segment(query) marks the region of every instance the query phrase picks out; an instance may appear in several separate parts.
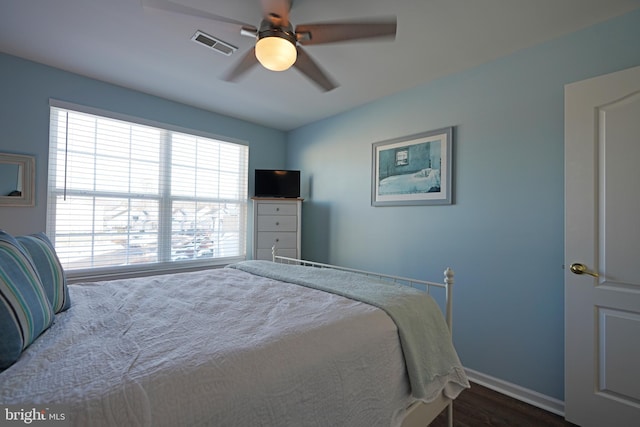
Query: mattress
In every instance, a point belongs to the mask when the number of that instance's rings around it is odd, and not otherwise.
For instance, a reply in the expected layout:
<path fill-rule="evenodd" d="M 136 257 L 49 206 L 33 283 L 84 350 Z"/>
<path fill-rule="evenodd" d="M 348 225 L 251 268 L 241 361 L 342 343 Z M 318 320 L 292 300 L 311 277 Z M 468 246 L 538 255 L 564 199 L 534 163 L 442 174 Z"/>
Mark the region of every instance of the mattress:
<path fill-rule="evenodd" d="M 71 426 L 175 426 L 182 425 L 241 426 L 398 426 L 406 409 L 413 401 L 396 325 L 382 309 L 340 295 L 259 276 L 236 269 L 226 269 L 73 285 L 69 286 L 72 308 L 55 316 L 54 324 L 27 349 L 16 363 L 0 374 L 0 404 L 19 405 L 27 410 L 30 405 L 60 405 Z"/>

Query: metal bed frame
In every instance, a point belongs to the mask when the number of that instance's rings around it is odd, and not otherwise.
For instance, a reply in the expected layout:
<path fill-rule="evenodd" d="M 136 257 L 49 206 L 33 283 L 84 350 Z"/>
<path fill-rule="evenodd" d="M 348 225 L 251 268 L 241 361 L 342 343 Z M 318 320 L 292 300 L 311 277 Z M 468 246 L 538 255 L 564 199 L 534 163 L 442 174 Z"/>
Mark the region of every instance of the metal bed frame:
<path fill-rule="evenodd" d="M 447 268 L 444 272 L 444 281 L 441 283 L 390 275 L 344 267 L 311 261 L 281 256 L 277 255 L 277 250 L 275 246 L 272 248 L 273 262 L 308 266 L 320 268 L 328 268 L 355 273 L 399 284 L 410 286 L 426 292 L 430 294 L 432 288 L 439 288 L 444 289 L 445 295 L 445 319 L 451 333 L 452 331 L 452 286 L 454 282 L 454 272 L 451 268 Z M 439 398 L 434 401 L 427 404 L 419 401 L 414 403 L 408 408 L 401 427 L 410 427 L 427 426 L 447 407 L 447 411 L 448 427 L 453 427 L 453 400 L 441 394 Z"/>

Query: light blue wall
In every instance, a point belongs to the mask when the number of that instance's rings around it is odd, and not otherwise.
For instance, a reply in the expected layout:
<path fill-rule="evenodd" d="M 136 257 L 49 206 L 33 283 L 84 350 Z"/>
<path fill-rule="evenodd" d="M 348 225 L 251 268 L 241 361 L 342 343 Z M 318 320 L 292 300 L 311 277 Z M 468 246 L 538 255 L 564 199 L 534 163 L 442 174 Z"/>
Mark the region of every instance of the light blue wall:
<path fill-rule="evenodd" d="M 49 116 L 49 98 L 56 99 L 200 131 L 247 142 L 249 146 L 250 170 L 257 168 L 283 168 L 285 160 L 286 136 L 283 132 L 187 106 L 70 73 L 0 53 L 0 152 L 36 155 L 36 208 L 0 208 L 0 227 L 12 233 L 21 234 L 45 230 Z M 248 242 L 248 253 L 251 253 L 251 238 Z M 250 194 L 252 194 L 253 179 L 250 179 Z"/>
<path fill-rule="evenodd" d="M 640 64 L 640 10 L 608 22 L 379 101 L 289 133 L 287 167 L 303 170 L 303 256 L 310 259 L 406 275 L 439 279 L 446 265 L 456 270 L 454 326 L 456 346 L 466 367 L 563 400 L 563 161 L 563 84 Z M 393 207 L 370 207 L 371 143 L 448 126 L 455 126 L 454 165 L 454 204 L 449 206 Z"/>

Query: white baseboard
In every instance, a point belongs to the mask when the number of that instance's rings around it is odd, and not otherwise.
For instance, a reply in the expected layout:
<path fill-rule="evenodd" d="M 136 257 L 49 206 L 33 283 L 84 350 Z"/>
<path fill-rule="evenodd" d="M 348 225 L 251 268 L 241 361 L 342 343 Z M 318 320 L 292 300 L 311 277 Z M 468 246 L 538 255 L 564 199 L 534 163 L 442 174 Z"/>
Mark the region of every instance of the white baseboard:
<path fill-rule="evenodd" d="M 553 398 L 532 390 L 527 389 L 518 385 L 478 372 L 465 367 L 469 380 L 485 387 L 545 410 L 560 416 L 564 417 L 564 402 L 560 400 Z"/>

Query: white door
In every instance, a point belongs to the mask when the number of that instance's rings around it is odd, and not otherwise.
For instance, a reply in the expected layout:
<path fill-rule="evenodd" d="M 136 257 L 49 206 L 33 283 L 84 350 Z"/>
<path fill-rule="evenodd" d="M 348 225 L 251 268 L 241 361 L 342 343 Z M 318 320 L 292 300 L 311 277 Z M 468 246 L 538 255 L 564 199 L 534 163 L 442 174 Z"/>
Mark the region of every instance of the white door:
<path fill-rule="evenodd" d="M 565 419 L 585 427 L 624 426 L 640 426 L 640 66 L 626 70 L 565 86 Z"/>

